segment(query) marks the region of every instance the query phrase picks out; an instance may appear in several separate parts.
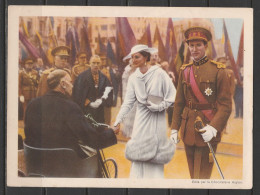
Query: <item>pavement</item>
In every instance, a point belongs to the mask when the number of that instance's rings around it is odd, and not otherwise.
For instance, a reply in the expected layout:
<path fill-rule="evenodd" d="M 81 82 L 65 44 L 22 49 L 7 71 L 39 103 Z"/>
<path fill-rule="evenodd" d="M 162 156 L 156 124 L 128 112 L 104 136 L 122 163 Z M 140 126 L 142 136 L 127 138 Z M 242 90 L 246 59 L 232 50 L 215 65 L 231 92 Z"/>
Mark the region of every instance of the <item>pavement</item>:
<path fill-rule="evenodd" d="M 226 132 L 222 136 L 222 140 L 218 147 L 216 155 L 218 161 L 226 180 L 228 179 L 237 180 L 242 179 L 243 175 L 243 123 L 243 119 L 239 118 L 234 118 L 234 108 L 227 125 Z M 112 158 L 116 160 L 118 167 L 118 178 L 128 178 L 131 166 L 131 162 L 125 158 L 124 152 L 126 143 L 130 139 L 125 137 L 120 133 L 117 137 L 119 143 L 103 150 L 106 158 Z M 165 166 L 165 178 L 170 179 L 190 179 L 184 148 L 182 142 L 177 144 L 177 149 L 172 160 L 167 164 Z M 211 179 L 221 179 L 219 174 L 215 165 L 214 165 L 212 174 Z M 118 106 L 112 109 L 112 114 L 111 125 L 115 120 L 116 114 L 118 113 L 120 106 Z M 24 139 L 23 121 L 19 121 L 19 133 Z M 170 128 L 168 128 L 168 135 L 170 131 Z M 21 167 L 21 162 L 19 166 Z"/>

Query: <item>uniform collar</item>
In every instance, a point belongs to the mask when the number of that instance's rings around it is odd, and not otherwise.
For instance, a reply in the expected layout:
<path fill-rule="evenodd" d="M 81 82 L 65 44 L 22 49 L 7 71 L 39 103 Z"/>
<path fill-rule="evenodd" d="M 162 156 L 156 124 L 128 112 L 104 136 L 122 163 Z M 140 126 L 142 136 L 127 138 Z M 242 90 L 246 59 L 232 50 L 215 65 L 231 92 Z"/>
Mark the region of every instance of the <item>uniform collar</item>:
<path fill-rule="evenodd" d="M 193 64 L 196 66 L 198 66 L 204 64 L 209 60 L 207 56 L 205 56 L 198 61 L 193 60 Z"/>

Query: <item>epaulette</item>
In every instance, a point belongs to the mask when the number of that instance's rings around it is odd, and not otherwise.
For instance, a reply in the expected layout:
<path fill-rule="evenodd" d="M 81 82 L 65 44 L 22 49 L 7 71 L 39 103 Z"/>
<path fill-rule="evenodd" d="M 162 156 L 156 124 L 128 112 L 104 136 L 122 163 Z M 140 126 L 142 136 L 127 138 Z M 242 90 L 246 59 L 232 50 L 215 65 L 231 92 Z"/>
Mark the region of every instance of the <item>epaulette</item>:
<path fill-rule="evenodd" d="M 188 64 L 183 64 L 180 69 L 181 70 L 183 70 L 188 66 L 192 65 L 193 63 L 192 62 Z"/>
<path fill-rule="evenodd" d="M 55 68 L 50 68 L 48 69 L 44 71 L 43 70 L 43 74 L 50 74 L 53 70 L 54 72 Z"/>
<path fill-rule="evenodd" d="M 211 60 L 212 63 L 218 66 L 216 67 L 219 69 L 223 68 L 224 70 L 226 67 L 226 65 L 220 62 L 217 62 L 213 60 Z"/>

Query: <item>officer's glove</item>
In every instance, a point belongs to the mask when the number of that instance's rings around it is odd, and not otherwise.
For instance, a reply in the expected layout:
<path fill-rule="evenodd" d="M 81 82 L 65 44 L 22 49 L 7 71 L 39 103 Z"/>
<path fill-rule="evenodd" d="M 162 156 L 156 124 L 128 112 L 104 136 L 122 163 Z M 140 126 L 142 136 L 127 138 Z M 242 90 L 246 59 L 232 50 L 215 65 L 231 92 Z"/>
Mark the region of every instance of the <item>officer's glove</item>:
<path fill-rule="evenodd" d="M 171 132 L 170 139 L 173 143 L 177 144 L 179 142 L 178 135 L 178 131 L 174 129 L 172 129 Z"/>
<path fill-rule="evenodd" d="M 25 100 L 23 95 L 21 96 L 20 97 L 20 102 L 24 103 Z"/>
<path fill-rule="evenodd" d="M 106 100 L 107 99 L 110 92 L 112 91 L 113 87 L 108 87 L 110 86 L 106 87 L 102 97 L 101 98 Z"/>
<path fill-rule="evenodd" d="M 211 140 L 214 136 L 215 138 L 217 134 L 217 130 L 213 127 L 209 125 L 206 125 L 205 127 L 199 130 L 199 132 L 203 133 L 201 134 L 204 141 L 207 142 L 211 141 Z"/>
<path fill-rule="evenodd" d="M 98 99 L 94 102 L 92 102 L 89 104 L 91 108 L 97 109 L 102 103 L 102 99 Z"/>

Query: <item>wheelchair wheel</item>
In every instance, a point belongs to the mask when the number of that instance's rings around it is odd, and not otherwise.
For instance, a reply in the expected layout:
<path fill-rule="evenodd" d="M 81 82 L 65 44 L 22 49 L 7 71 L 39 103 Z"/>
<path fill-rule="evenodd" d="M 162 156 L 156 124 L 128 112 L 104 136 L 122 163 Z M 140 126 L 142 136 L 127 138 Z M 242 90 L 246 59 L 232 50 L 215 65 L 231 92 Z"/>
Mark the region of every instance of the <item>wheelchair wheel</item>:
<path fill-rule="evenodd" d="M 115 160 L 111 158 L 107 158 L 109 159 L 105 159 L 104 162 L 103 162 L 107 172 L 107 174 L 109 178 L 117 178 L 118 174 L 118 169 L 117 164 Z"/>

